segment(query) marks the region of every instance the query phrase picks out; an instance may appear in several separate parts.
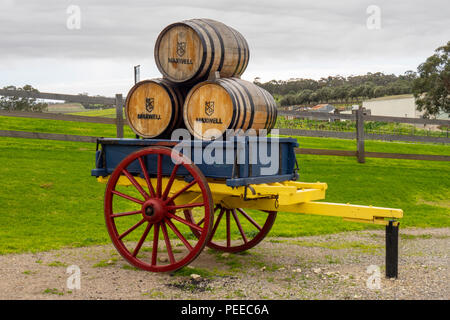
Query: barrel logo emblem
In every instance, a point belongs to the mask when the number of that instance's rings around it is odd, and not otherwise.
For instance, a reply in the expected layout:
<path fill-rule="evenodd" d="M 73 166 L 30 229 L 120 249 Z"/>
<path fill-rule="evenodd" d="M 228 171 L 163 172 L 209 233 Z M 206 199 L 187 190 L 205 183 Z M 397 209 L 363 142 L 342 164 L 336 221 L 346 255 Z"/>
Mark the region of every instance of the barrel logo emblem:
<path fill-rule="evenodd" d="M 180 57 L 184 56 L 184 55 L 186 51 L 186 42 L 177 42 L 177 55 Z"/>
<path fill-rule="evenodd" d="M 151 113 L 153 111 L 154 107 L 154 98 L 146 98 L 145 105 L 145 109 L 146 107 L 147 112 Z"/>
<path fill-rule="evenodd" d="M 214 101 L 205 101 L 205 111 L 206 115 L 210 116 L 214 114 Z"/>

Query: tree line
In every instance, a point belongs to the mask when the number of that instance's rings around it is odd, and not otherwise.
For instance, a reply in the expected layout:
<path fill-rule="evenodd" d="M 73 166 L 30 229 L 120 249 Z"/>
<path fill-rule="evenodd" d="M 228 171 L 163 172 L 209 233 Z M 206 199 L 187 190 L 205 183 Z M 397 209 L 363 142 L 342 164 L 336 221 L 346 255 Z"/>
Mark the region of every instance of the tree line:
<path fill-rule="evenodd" d="M 0 110 L 13 111 L 21 111 L 42 112 L 47 110 L 48 104 L 46 103 L 40 102 L 35 98 L 22 97 L 12 96 L 0 96 Z M 30 85 L 26 85 L 22 87 L 10 86 L 3 87 L 3 89 L 8 90 L 13 90 L 33 92 L 40 92 L 34 88 Z"/>
<path fill-rule="evenodd" d="M 275 98 L 280 106 L 303 105 L 311 105 L 319 103 L 331 102 L 338 103 L 353 103 L 362 101 L 362 100 L 390 95 L 407 94 L 411 94 L 414 80 L 418 77 L 415 71 L 407 71 L 403 75 L 385 74 L 381 72 L 371 73 L 346 77 L 340 76 L 341 75 L 324 77 L 318 80 L 300 78 L 287 80 L 273 80 L 262 84 L 257 77 L 254 83 L 270 92 Z"/>

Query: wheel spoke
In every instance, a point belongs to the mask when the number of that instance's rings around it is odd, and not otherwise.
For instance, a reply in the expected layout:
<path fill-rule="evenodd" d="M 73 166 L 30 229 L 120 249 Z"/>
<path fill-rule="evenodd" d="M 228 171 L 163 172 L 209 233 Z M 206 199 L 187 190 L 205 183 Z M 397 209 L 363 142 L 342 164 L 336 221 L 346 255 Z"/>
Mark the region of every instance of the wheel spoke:
<path fill-rule="evenodd" d="M 133 215 L 143 213 L 139 210 L 137 211 L 124 212 L 122 213 L 113 214 L 109 217 L 115 218 L 117 217 Z"/>
<path fill-rule="evenodd" d="M 143 243 L 147 237 L 147 236 L 153 225 L 149 223 L 146 228 L 136 247 L 132 253 L 133 257 L 136 257 L 138 253 L 141 248 Z"/>
<path fill-rule="evenodd" d="M 142 205 L 144 202 L 144 201 L 137 199 L 128 195 L 127 195 L 115 190 L 112 190 L 114 191 L 110 191 L 114 194 L 129 200 L 137 203 Z"/>
<path fill-rule="evenodd" d="M 232 212 L 234 219 L 239 230 L 241 235 L 244 242 L 245 243 L 249 242 L 244 232 L 240 222 L 239 220 L 235 209 L 233 209 Z"/>
<path fill-rule="evenodd" d="M 151 264 L 152 266 L 156 265 L 157 261 L 158 242 L 159 238 L 159 223 L 156 223 L 154 229 L 153 245 L 152 250 L 152 259 Z"/>
<path fill-rule="evenodd" d="M 149 196 L 144 190 L 141 186 L 129 172 L 128 170 L 124 169 L 122 171 L 125 175 L 130 181 L 146 200 L 149 199 Z"/>
<path fill-rule="evenodd" d="M 138 159 L 142 170 L 146 181 L 151 195 L 154 199 L 156 196 L 155 191 L 152 184 L 147 170 L 144 162 L 142 158 L 140 156 Z"/>
<path fill-rule="evenodd" d="M 173 253 L 171 244 L 170 239 L 168 235 L 166 226 L 164 222 L 162 222 L 161 225 L 161 227 L 166 245 L 167 251 L 169 258 L 171 264 L 175 263 L 175 259 Z"/>
<path fill-rule="evenodd" d="M 227 242 L 227 247 L 230 247 L 231 245 L 231 239 L 230 222 L 230 210 L 226 210 L 226 224 Z"/>
<path fill-rule="evenodd" d="M 191 187 L 198 182 L 195 180 L 194 180 L 188 184 L 176 193 L 172 197 L 165 200 L 165 204 L 166 204 L 172 201 L 176 198 L 181 194 L 188 190 Z"/>
<path fill-rule="evenodd" d="M 260 231 L 262 230 L 262 227 L 252 218 L 245 212 L 242 209 L 238 208 L 236 209 L 250 222 Z"/>
<path fill-rule="evenodd" d="M 204 222 L 205 218 L 202 218 L 197 224 L 197 226 L 199 226 Z"/>
<path fill-rule="evenodd" d="M 211 233 L 211 240 L 215 234 L 216 231 L 222 217 L 224 212 L 224 210 L 225 209 L 221 208 L 219 215 L 214 225 L 213 229 Z"/>
<path fill-rule="evenodd" d="M 193 248 L 189 242 L 187 240 L 181 233 L 175 225 L 168 219 L 165 220 L 167 224 L 177 236 L 184 244 L 190 252 L 191 250 L 192 252 Z"/>
<path fill-rule="evenodd" d="M 204 203 L 193 203 L 189 204 L 183 204 L 181 205 L 167 206 L 168 211 L 169 210 L 173 210 L 184 209 L 198 207 L 203 206 L 206 204 Z"/>
<path fill-rule="evenodd" d="M 173 214 L 168 212 L 167 215 L 168 217 L 176 220 L 198 231 L 202 232 L 203 230 L 202 228 L 194 224 L 189 222 L 184 219 Z"/>
<path fill-rule="evenodd" d="M 162 159 L 163 155 L 162 154 L 158 154 L 157 167 L 157 197 L 161 197 L 162 187 Z"/>
<path fill-rule="evenodd" d="M 120 240 L 126 236 L 138 227 L 143 223 L 144 223 L 145 219 L 143 219 L 141 220 L 129 229 L 120 235 L 118 238 Z"/>
<path fill-rule="evenodd" d="M 179 167 L 179 164 L 176 164 L 173 169 L 170 177 L 163 194 L 162 198 L 164 201 L 167 197 L 174 181 L 176 173 Z"/>

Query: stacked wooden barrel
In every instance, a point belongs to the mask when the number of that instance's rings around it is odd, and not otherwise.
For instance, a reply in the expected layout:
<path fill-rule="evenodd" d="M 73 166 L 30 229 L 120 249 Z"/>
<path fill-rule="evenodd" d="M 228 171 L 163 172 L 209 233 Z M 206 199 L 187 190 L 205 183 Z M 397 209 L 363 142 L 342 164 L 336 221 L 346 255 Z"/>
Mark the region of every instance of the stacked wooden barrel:
<path fill-rule="evenodd" d="M 169 138 L 172 131 L 185 126 L 196 138 L 207 140 L 219 138 L 229 129 L 247 131 L 251 134 L 259 134 L 264 130 L 271 131 L 276 121 L 276 104 L 270 93 L 250 82 L 239 79 L 248 65 L 250 53 L 247 41 L 239 32 L 220 22 L 208 19 L 192 19 L 168 25 L 159 35 L 155 45 L 154 53 L 156 64 L 163 77 L 162 79 L 145 80 L 138 83 L 130 90 L 126 102 L 126 115 L 131 128 L 136 134 L 145 138 Z"/>

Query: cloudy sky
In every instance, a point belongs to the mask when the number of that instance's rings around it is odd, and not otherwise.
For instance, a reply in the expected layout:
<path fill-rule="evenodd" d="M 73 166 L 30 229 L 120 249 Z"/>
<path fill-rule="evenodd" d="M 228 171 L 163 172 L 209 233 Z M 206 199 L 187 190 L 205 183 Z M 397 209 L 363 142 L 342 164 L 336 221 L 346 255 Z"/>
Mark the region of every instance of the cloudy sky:
<path fill-rule="evenodd" d="M 209 18 L 221 21 L 233 27 L 242 33 L 250 45 L 251 59 L 243 78 L 251 81 L 258 76 L 264 81 L 299 77 L 317 79 L 331 75 L 351 75 L 380 71 L 386 73 L 402 74 L 407 70 L 415 70 L 435 49 L 450 40 L 450 1 L 446 0 L 316 0 L 312 1 L 292 0 L 233 0 L 225 1 L 203 0 L 131 0 L 125 1 L 101 0 L 0 0 L 0 86 L 30 84 L 42 91 L 64 93 L 86 93 L 112 96 L 116 93 L 126 94 L 133 83 L 133 65 L 141 64 L 141 79 L 160 77 L 153 58 L 154 43 L 160 31 L 170 23 L 193 18 Z M 74 4 L 80 11 L 80 25 L 74 24 L 76 11 L 72 11 Z"/>

